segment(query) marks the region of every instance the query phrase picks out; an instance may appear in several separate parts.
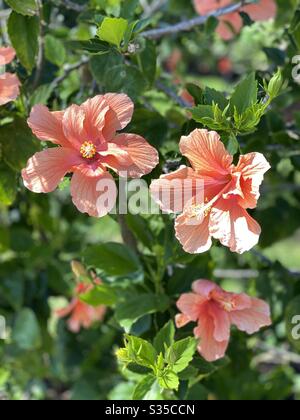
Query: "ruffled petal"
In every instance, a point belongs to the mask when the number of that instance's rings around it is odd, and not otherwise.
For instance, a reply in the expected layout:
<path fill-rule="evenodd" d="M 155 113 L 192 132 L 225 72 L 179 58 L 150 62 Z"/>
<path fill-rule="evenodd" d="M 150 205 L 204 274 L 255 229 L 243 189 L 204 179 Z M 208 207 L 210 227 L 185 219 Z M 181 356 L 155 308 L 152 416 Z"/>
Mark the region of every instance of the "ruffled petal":
<path fill-rule="evenodd" d="M 235 201 L 226 200 L 219 200 L 211 210 L 209 229 L 210 233 L 214 238 L 219 240 L 225 246 L 229 247 L 231 251 L 241 254 L 253 248 L 258 243 L 261 232 L 261 229 L 258 223 L 248 214 L 246 210 L 239 206 Z"/>
<path fill-rule="evenodd" d="M 195 129 L 189 136 L 181 138 L 180 145 L 180 149 L 182 154 L 189 159 L 193 167 L 200 175 L 212 177 L 212 178 L 217 180 L 226 178 L 229 180 L 228 176 L 230 173 L 233 157 L 228 153 L 220 139 L 220 136 L 214 131 L 210 131 L 202 129 Z"/>
<path fill-rule="evenodd" d="M 213 282 L 208 280 L 201 279 L 194 282 L 192 286 L 193 291 L 201 296 L 206 298 L 209 299 L 212 292 L 216 290 L 221 290 L 219 286 Z"/>
<path fill-rule="evenodd" d="M 20 91 L 19 86 L 20 86 L 20 82 L 16 75 L 8 73 L 3 73 L 5 74 L 0 75 L 0 106 L 4 105 L 10 102 L 15 100 L 19 95 Z"/>
<path fill-rule="evenodd" d="M 227 312 L 219 307 L 216 303 L 212 302 L 209 306 L 209 311 L 210 315 L 213 319 L 214 325 L 214 337 L 216 341 L 220 342 L 229 341 L 230 337 L 230 329 L 231 325 L 229 316 Z"/>
<path fill-rule="evenodd" d="M 150 188 L 151 194 L 155 202 L 158 203 L 162 211 L 172 213 L 182 213 L 186 205 L 197 193 L 202 196 L 202 204 L 204 201 L 204 183 L 197 176 L 193 169 L 182 165 L 178 170 L 166 175 L 162 175 L 159 179 L 152 181 Z"/>
<path fill-rule="evenodd" d="M 108 214 L 115 206 L 117 195 L 117 190 L 115 182 L 112 176 L 106 171 L 96 178 L 96 176 L 92 177 L 88 176 L 82 171 L 76 171 L 72 177 L 71 186 L 71 194 L 73 202 L 79 211 L 93 217 L 102 217 Z"/>
<path fill-rule="evenodd" d="M 263 181 L 265 173 L 271 168 L 270 164 L 262 154 L 258 153 L 249 153 L 249 154 L 241 156 L 238 164 L 236 169 L 241 175 L 241 179 L 240 184 L 244 197 L 239 199 L 239 203 L 242 207 L 247 208 L 255 208 L 258 200 L 260 196 L 259 188 Z"/>
<path fill-rule="evenodd" d="M 252 306 L 248 309 L 234 311 L 229 314 L 231 321 L 239 330 L 252 334 L 258 331 L 262 328 L 268 326 L 272 324 L 271 318 L 270 309 L 269 305 L 264 301 L 256 298 L 251 299 Z"/>
<path fill-rule="evenodd" d="M 256 4 L 248 5 L 243 8 L 242 11 L 246 12 L 251 18 L 252 20 L 257 21 L 263 21 L 268 20 L 272 18 L 275 18 L 277 13 L 277 5 L 275 0 L 261 0 Z"/>
<path fill-rule="evenodd" d="M 65 112 L 63 118 L 63 131 L 66 137 L 73 147 L 79 150 L 84 142 L 89 140 L 88 135 L 85 129 L 85 121 L 86 117 L 84 108 L 77 105 L 71 105 Z"/>
<path fill-rule="evenodd" d="M 0 66 L 3 66 L 8 64 L 12 62 L 14 59 L 16 55 L 16 54 L 15 50 L 11 47 L 3 47 L 1 48 L 0 49 Z"/>
<path fill-rule="evenodd" d="M 59 147 L 50 148 L 36 154 L 28 160 L 27 167 L 22 171 L 22 175 L 25 187 L 36 193 L 48 193 L 55 190 L 60 182 L 67 173 L 72 171 L 72 169 L 78 162 L 78 156 L 72 149 L 63 148 Z"/>
<path fill-rule="evenodd" d="M 49 141 L 55 144 L 58 144 L 65 147 L 71 147 L 71 145 L 66 138 L 63 131 L 62 122 L 64 112 L 50 112 L 46 106 L 42 105 L 37 105 L 32 108 L 30 116 L 28 120 L 28 124 L 32 131 L 36 137 L 43 141 Z"/>
<path fill-rule="evenodd" d="M 139 178 L 150 173 L 155 168 L 159 162 L 159 156 L 157 150 L 148 143 L 143 137 L 133 134 L 121 134 L 115 137 L 113 142 L 108 144 L 108 151 L 104 153 L 99 153 L 102 155 L 106 155 L 103 160 L 105 164 L 119 174 L 125 172 L 129 178 Z"/>
<path fill-rule="evenodd" d="M 209 216 L 204 216 L 199 219 L 197 217 L 191 218 L 190 214 L 186 210 L 183 214 L 177 217 L 175 224 L 176 237 L 182 245 L 184 250 L 189 253 L 193 254 L 202 253 L 208 251 L 211 247 L 212 243 L 211 236 L 209 230 Z"/>
<path fill-rule="evenodd" d="M 82 106 L 85 111 L 85 120 L 84 125 L 89 141 L 98 142 L 104 142 L 105 140 L 103 136 L 102 131 L 105 126 L 106 122 L 106 115 L 110 109 L 110 108 L 103 95 L 99 95 L 91 99 L 88 99 Z"/>
<path fill-rule="evenodd" d="M 216 340 L 214 335 L 215 329 L 214 319 L 207 313 L 203 312 L 199 321 L 198 327 L 194 328 L 194 333 L 195 337 L 200 339 L 198 346 L 198 350 L 201 355 L 205 360 L 209 362 L 213 362 L 220 359 L 224 357 L 229 344 L 229 340 L 219 341 Z"/>
<path fill-rule="evenodd" d="M 109 110 L 106 115 L 105 126 L 103 130 L 103 134 L 107 141 L 110 141 L 114 136 L 116 132 L 125 128 L 131 121 L 134 109 L 134 105 L 131 99 L 125 94 L 118 94 L 110 93 L 103 96 L 109 106 Z"/>
<path fill-rule="evenodd" d="M 189 320 L 188 322 L 195 321 L 199 318 L 199 316 L 201 309 L 201 305 L 207 301 L 207 299 L 206 298 L 201 296 L 194 293 L 188 293 L 180 296 L 180 297 L 176 304 L 178 309 L 186 316 L 187 316 Z"/>

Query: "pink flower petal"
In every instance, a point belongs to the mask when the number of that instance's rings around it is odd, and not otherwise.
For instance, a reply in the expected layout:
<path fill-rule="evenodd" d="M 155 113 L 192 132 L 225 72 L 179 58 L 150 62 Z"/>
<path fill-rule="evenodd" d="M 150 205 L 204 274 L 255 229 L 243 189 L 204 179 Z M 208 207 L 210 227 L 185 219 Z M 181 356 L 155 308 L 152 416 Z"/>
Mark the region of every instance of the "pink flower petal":
<path fill-rule="evenodd" d="M 244 194 L 244 198 L 239 199 L 239 203 L 242 207 L 247 208 L 255 208 L 260 195 L 259 189 L 263 181 L 265 173 L 271 168 L 271 166 L 263 155 L 259 153 L 249 153 L 249 154 L 241 156 L 238 164 L 236 169 L 241 175 L 241 188 Z"/>
<path fill-rule="evenodd" d="M 36 154 L 28 160 L 27 167 L 22 172 L 24 184 L 28 189 L 36 193 L 48 193 L 55 190 L 60 182 L 67 173 L 72 171 L 73 166 L 78 163 L 78 156 L 72 149 L 63 148 L 59 147 L 50 148 Z"/>
<path fill-rule="evenodd" d="M 43 141 L 49 141 L 55 144 L 58 144 L 65 147 L 71 147 L 71 145 L 66 138 L 64 134 L 62 124 L 62 120 L 64 113 L 60 112 L 50 112 L 46 106 L 42 105 L 37 105 L 32 108 L 30 116 L 28 120 L 28 124 L 32 131 L 36 137 Z"/>
<path fill-rule="evenodd" d="M 169 174 L 160 176 L 160 179 L 154 180 L 151 184 L 150 188 L 151 194 L 156 203 L 161 207 L 162 211 L 170 213 L 177 213 L 182 212 L 188 200 L 189 202 L 196 193 L 195 188 L 197 188 L 195 184 L 198 178 L 200 187 L 200 181 L 193 169 L 182 165 L 178 170 Z M 204 187 L 202 185 L 202 192 Z"/>
<path fill-rule="evenodd" d="M 221 290 L 217 284 L 211 281 L 207 280 L 198 280 L 194 282 L 192 286 L 193 291 L 201 296 L 206 298 L 209 299 L 210 297 L 211 292 L 215 291 L 216 290 Z"/>
<path fill-rule="evenodd" d="M 202 222 L 195 220 L 198 224 L 193 224 L 193 220 L 185 211 L 183 214 L 177 217 L 175 224 L 176 237 L 182 245 L 185 251 L 192 254 L 202 253 L 208 251 L 211 247 L 212 243 L 211 236 L 209 232 L 209 217 L 204 217 Z"/>
<path fill-rule="evenodd" d="M 201 296 L 194 293 L 190 293 L 181 295 L 176 304 L 178 308 L 189 320 L 188 322 L 195 321 L 198 319 L 201 311 L 201 307 L 207 300 L 207 299 Z"/>
<path fill-rule="evenodd" d="M 214 332 L 213 334 L 216 341 L 220 342 L 229 341 L 230 337 L 230 329 L 231 325 L 229 316 L 227 312 L 219 307 L 216 303 L 212 302 L 209 306 L 209 313 L 212 318 L 213 318 L 214 326 Z"/>
<path fill-rule="evenodd" d="M 239 13 L 232 13 L 223 16 L 220 18 L 219 23 L 217 30 L 218 33 L 221 38 L 226 41 L 230 40 L 236 36 L 241 30 L 243 26 L 243 21 Z"/>
<path fill-rule="evenodd" d="M 220 8 L 226 7 L 227 6 L 231 4 L 231 0 L 194 0 L 194 5 L 197 12 L 201 15 L 205 15 L 214 11 Z"/>
<path fill-rule="evenodd" d="M 217 179 L 228 177 L 233 160 L 232 156 L 227 152 L 223 143 L 221 142 L 220 137 L 216 132 L 202 129 L 196 129 L 188 137 L 182 137 L 180 144 L 180 149 L 182 154 L 189 159 L 194 169 L 201 175 L 208 176 Z"/>
<path fill-rule="evenodd" d="M 270 308 L 268 304 L 260 299 L 252 298 L 252 304 L 251 308 L 232 312 L 229 314 L 231 321 L 239 330 L 247 332 L 248 334 L 252 334 L 258 331 L 263 327 L 270 326 L 272 322 L 271 319 Z"/>
<path fill-rule="evenodd" d="M 131 121 L 134 109 L 134 105 L 131 99 L 125 94 L 118 94 L 110 93 L 103 96 L 110 109 L 109 110 L 106 115 L 106 120 L 104 129 L 103 134 L 107 141 L 110 141 L 114 136 L 116 132 L 125 128 Z"/>
<path fill-rule="evenodd" d="M 0 49 L 0 66 L 3 66 L 8 64 L 12 62 L 14 59 L 16 55 L 16 54 L 15 50 L 11 47 L 3 47 L 1 48 Z"/>
<path fill-rule="evenodd" d="M 143 137 L 133 134 L 121 134 L 115 137 L 113 143 L 109 143 L 109 147 L 107 155 L 102 162 L 118 173 L 126 172 L 128 177 L 133 178 L 139 178 L 150 173 L 155 168 L 159 162 L 159 156 L 157 150 L 150 145 Z"/>
<path fill-rule="evenodd" d="M 225 340 L 221 342 L 216 340 L 214 334 L 215 330 L 215 326 L 213 318 L 208 314 L 203 313 L 198 325 L 194 330 L 195 337 L 200 339 L 198 347 L 199 352 L 205 360 L 209 362 L 213 362 L 220 359 L 224 357 L 228 347 L 229 341 Z"/>
<path fill-rule="evenodd" d="M 263 21 L 271 19 L 271 18 L 275 18 L 277 13 L 277 5 L 275 0 L 261 0 L 256 4 L 248 5 L 243 8 L 242 10 L 248 14 L 251 18 L 252 20 L 257 21 Z"/>
<path fill-rule="evenodd" d="M 87 133 L 89 141 L 98 142 L 106 142 L 102 134 L 102 131 L 106 124 L 106 115 L 110 109 L 108 104 L 102 95 L 99 95 L 95 97 L 86 101 L 82 106 L 85 112 L 85 122 L 84 124 L 86 133 Z"/>
<path fill-rule="evenodd" d="M 88 135 L 85 129 L 85 119 L 86 117 L 84 108 L 77 105 L 71 105 L 65 112 L 63 118 L 63 129 L 65 136 L 75 149 L 79 150 L 84 142 L 89 140 Z"/>
<path fill-rule="evenodd" d="M 211 210 L 209 230 L 211 235 L 216 239 L 220 240 L 223 245 L 229 247 L 232 252 L 236 252 L 241 254 L 253 248 L 258 243 L 261 232 L 261 228 L 255 220 L 251 218 L 247 211 L 238 205 L 232 200 L 219 200 Z"/>
<path fill-rule="evenodd" d="M 117 190 L 115 182 L 112 176 L 107 172 L 103 172 L 99 177 L 89 177 L 80 171 L 76 171 L 73 175 L 71 183 L 71 194 L 73 202 L 79 211 L 93 217 L 102 217 L 108 214 L 114 207 L 117 195 Z M 102 199 L 107 197 L 109 198 L 102 204 L 101 199 Z M 101 181 L 104 182 L 102 186 L 98 183 Z M 107 194 L 107 188 L 109 189 Z"/>
<path fill-rule="evenodd" d="M 0 106 L 4 105 L 12 101 L 13 101 L 19 96 L 20 90 L 19 91 L 20 82 L 16 75 L 8 73 L 3 73 L 5 74 L 0 75 Z"/>

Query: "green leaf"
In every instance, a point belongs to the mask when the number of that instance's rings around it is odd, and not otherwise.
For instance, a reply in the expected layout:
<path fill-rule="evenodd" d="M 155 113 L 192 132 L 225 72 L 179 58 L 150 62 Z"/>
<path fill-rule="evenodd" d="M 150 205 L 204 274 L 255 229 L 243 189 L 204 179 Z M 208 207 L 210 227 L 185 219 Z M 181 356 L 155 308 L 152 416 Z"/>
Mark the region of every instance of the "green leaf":
<path fill-rule="evenodd" d="M 218 370 L 222 368 L 227 366 L 230 362 L 230 360 L 227 356 L 213 363 L 210 363 L 204 360 L 201 356 L 197 355 L 196 355 L 193 360 L 191 364 L 191 366 L 197 369 L 198 371 L 198 375 L 203 375 L 201 376 L 205 377 L 209 376 L 214 373 Z"/>
<path fill-rule="evenodd" d="M 21 63 L 26 69 L 30 74 L 35 66 L 36 59 L 38 52 L 39 44 L 38 46 L 39 26 L 39 19 L 34 16 L 23 16 L 14 12 L 12 12 L 9 18 L 8 23 L 8 31 L 12 44 L 16 51 L 18 57 Z"/>
<path fill-rule="evenodd" d="M 37 0 L 5 0 L 8 5 L 16 12 L 22 15 L 32 16 L 36 14 L 38 10 Z"/>
<path fill-rule="evenodd" d="M 18 314 L 12 333 L 12 340 L 17 344 L 19 348 L 26 351 L 33 350 L 40 348 L 42 342 L 41 337 L 41 331 L 36 316 L 32 310 L 25 308 Z"/>
<path fill-rule="evenodd" d="M 48 61 L 49 61 L 59 67 L 63 65 L 65 63 L 66 59 L 66 50 L 62 41 L 57 38 L 53 36 L 48 34 L 45 38 L 45 55 Z"/>
<path fill-rule="evenodd" d="M 169 348 L 166 356 L 166 360 L 170 365 L 174 372 L 178 373 L 186 369 L 189 364 L 193 359 L 196 350 L 197 344 L 197 340 L 191 337 L 189 337 L 182 340 L 176 342 Z"/>
<path fill-rule="evenodd" d="M 175 328 L 174 324 L 172 320 L 170 320 L 157 334 L 154 340 L 154 346 L 158 353 L 163 353 L 164 355 L 166 348 L 167 348 L 171 347 L 174 343 L 175 332 Z"/>
<path fill-rule="evenodd" d="M 157 357 L 157 353 L 152 344 L 145 340 L 141 338 L 133 336 L 127 335 L 125 337 L 125 348 L 122 348 L 117 351 L 117 356 L 119 360 L 127 365 L 131 363 L 151 369 L 154 369 Z"/>
<path fill-rule="evenodd" d="M 87 265 L 98 268 L 108 276 L 127 276 L 141 270 L 141 266 L 137 256 L 127 247 L 124 245 L 116 243 L 108 243 L 91 246 L 84 251 L 83 257 Z"/>
<path fill-rule="evenodd" d="M 111 46 L 107 43 L 102 41 L 97 38 L 93 38 L 93 39 L 81 41 L 68 41 L 67 46 L 71 49 L 77 50 L 86 51 L 92 54 L 106 54 L 110 52 L 111 50 Z"/>
<path fill-rule="evenodd" d="M 45 84 L 40 86 L 33 92 L 33 93 L 30 98 L 30 106 L 32 107 L 35 105 L 40 104 L 47 105 L 48 101 L 50 98 L 52 94 L 53 90 L 53 86 L 50 84 Z"/>
<path fill-rule="evenodd" d="M 166 368 L 163 372 L 162 371 L 158 377 L 158 382 L 161 387 L 167 389 L 173 390 L 177 390 L 179 386 L 179 379 L 175 372 L 168 368 Z"/>
<path fill-rule="evenodd" d="M 17 178 L 15 172 L 8 167 L 8 166 L 3 163 L 0 163 L 0 203 L 4 204 L 5 206 L 9 206 L 15 201 L 17 193 Z"/>
<path fill-rule="evenodd" d="M 147 86 L 147 82 L 144 76 L 141 71 L 137 68 L 133 66 L 127 65 L 120 65 L 113 67 L 105 73 L 104 84 L 106 91 L 119 92 L 125 93 L 133 99 L 137 98 L 146 90 Z"/>
<path fill-rule="evenodd" d="M 206 87 L 204 94 L 205 103 L 208 105 L 213 105 L 213 103 L 218 104 L 220 109 L 223 111 L 227 106 L 228 105 L 228 101 L 223 93 L 211 88 Z"/>
<path fill-rule="evenodd" d="M 135 11 L 139 5 L 139 0 L 123 0 L 122 5 L 121 13 L 121 17 L 125 19 L 130 19 L 134 17 Z"/>
<path fill-rule="evenodd" d="M 101 284 L 103 285 L 98 285 L 88 292 L 80 295 L 80 300 L 92 306 L 97 307 L 101 305 L 111 306 L 115 304 L 117 301 L 117 296 L 114 290 L 110 286 Z"/>
<path fill-rule="evenodd" d="M 122 18 L 114 18 L 106 17 L 101 24 L 97 32 L 98 36 L 99 36 L 100 40 L 104 41 L 119 47 L 124 38 L 124 36 L 128 27 L 128 21 Z"/>
<path fill-rule="evenodd" d="M 124 302 L 118 305 L 116 309 L 116 319 L 125 330 L 126 332 L 130 331 L 133 324 L 144 315 L 159 312 L 164 312 L 168 308 L 169 304 L 169 299 L 166 295 L 144 294 L 134 296 L 128 299 Z"/>
<path fill-rule="evenodd" d="M 123 57 L 119 52 L 111 50 L 108 54 L 104 54 L 92 56 L 90 61 L 90 65 L 91 71 L 93 76 L 97 82 L 102 88 L 106 87 L 105 82 L 106 76 L 110 71 L 114 67 L 123 64 Z"/>
<path fill-rule="evenodd" d="M 13 123 L 4 125 L 5 126 L 0 127 L 0 142 L 2 149 L 4 161 L 14 170 L 21 171 L 25 167 L 28 159 L 36 152 L 40 149 L 40 143 L 33 137 L 32 133 L 27 124 L 26 120 L 16 116 Z"/>
<path fill-rule="evenodd" d="M 258 87 L 257 82 L 255 78 L 255 73 L 251 73 L 251 74 L 239 83 L 236 87 L 230 99 L 231 111 L 233 113 L 235 108 L 240 115 L 248 109 L 248 108 L 257 103 Z"/>
<path fill-rule="evenodd" d="M 135 389 L 132 398 L 132 400 L 142 400 L 151 389 L 156 380 L 155 376 L 151 374 L 150 374 L 146 376 L 138 383 L 138 384 Z"/>
<path fill-rule="evenodd" d="M 225 142 L 226 147 L 228 152 L 232 155 L 234 156 L 239 150 L 240 148 L 240 146 L 236 136 L 233 134 L 231 134 Z"/>
<path fill-rule="evenodd" d="M 155 42 L 154 42 L 150 40 L 146 40 L 146 44 L 145 47 L 139 55 L 139 62 L 140 68 L 143 74 L 147 80 L 150 88 L 152 86 L 154 82 L 156 77 L 157 67 L 157 55 L 156 46 Z"/>
<path fill-rule="evenodd" d="M 204 98 L 203 90 L 198 86 L 192 83 L 188 83 L 186 86 L 186 88 L 190 95 L 194 98 L 196 106 L 197 105 L 203 104 Z"/>
<path fill-rule="evenodd" d="M 154 238 L 151 232 L 145 219 L 142 216 L 129 214 L 125 216 L 126 219 L 126 223 L 129 228 L 134 234 L 139 241 L 141 241 L 144 246 L 148 248 L 154 243 Z"/>
<path fill-rule="evenodd" d="M 192 115 L 194 120 L 200 122 L 207 120 L 214 120 L 214 116 L 213 107 L 210 105 L 198 105 L 197 107 L 192 109 Z"/>

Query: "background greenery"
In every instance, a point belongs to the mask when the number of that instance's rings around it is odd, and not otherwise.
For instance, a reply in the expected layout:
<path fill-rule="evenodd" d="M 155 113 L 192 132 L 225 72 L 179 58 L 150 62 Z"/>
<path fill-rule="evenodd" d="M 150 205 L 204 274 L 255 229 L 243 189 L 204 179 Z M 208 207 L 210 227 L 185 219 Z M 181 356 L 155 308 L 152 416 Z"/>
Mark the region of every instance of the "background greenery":
<path fill-rule="evenodd" d="M 7 321 L 8 339 L 0 342 L 0 397 L 11 399 L 128 399 L 132 398 L 217 399 L 298 399 L 300 395 L 300 343 L 290 337 L 292 315 L 300 314 L 300 88 L 292 78 L 292 58 L 300 52 L 300 11 L 297 0 L 278 0 L 278 17 L 275 22 L 254 23 L 245 18 L 245 26 L 241 34 L 226 44 L 215 33 L 216 22 L 213 18 L 189 33 L 183 32 L 154 41 L 145 38 L 142 31 L 193 17 L 195 13 L 190 0 L 170 0 L 146 17 L 138 0 L 61 1 L 57 0 L 7 0 L 1 4 L 1 33 L 3 45 L 10 42 L 17 51 L 17 59 L 11 66 L 22 82 L 22 93 L 17 102 L 0 108 L 0 313 Z M 129 216 L 121 221 L 110 216 L 97 220 L 77 212 L 70 201 L 68 178 L 56 193 L 45 195 L 36 195 L 26 190 L 20 179 L 20 172 L 29 157 L 42 146 L 33 137 L 25 121 L 33 104 L 44 103 L 54 110 L 62 109 L 73 103 L 79 103 L 100 92 L 127 92 L 136 103 L 134 118 L 127 131 L 142 134 L 161 151 L 161 164 L 147 180 L 158 177 L 162 171 L 172 170 L 182 163 L 178 150 L 180 136 L 203 124 L 191 119 L 181 94 L 186 88 L 201 105 L 205 87 L 217 89 L 230 95 L 238 81 L 253 71 L 260 83 L 258 95 L 263 97 L 262 79 L 268 80 L 282 67 L 283 76 L 288 82 L 280 96 L 274 100 L 256 129 L 234 138 L 223 136 L 234 153 L 256 151 L 264 153 L 273 166 L 267 175 L 258 209 L 253 214 L 263 227 L 260 246 L 240 257 L 217 244 L 206 254 L 195 256 L 185 254 L 175 239 L 172 216 Z M 193 356 L 193 342 L 187 341 L 178 357 L 181 364 L 175 375 L 153 380 L 143 363 L 130 363 L 127 369 L 123 369 L 124 354 L 115 353 L 123 345 L 124 331 L 131 334 L 126 345 L 137 346 L 141 338 L 148 342 L 147 353 L 150 341 L 161 346 L 157 333 L 176 313 L 175 303 L 180 293 L 188 291 L 193 281 L 202 277 L 216 280 L 229 290 L 261 296 L 272 305 L 273 327 L 251 338 L 234 331 L 227 358 L 215 364 L 207 364 L 198 356 Z M 96 301 L 110 303 L 105 321 L 77 334 L 69 332 L 64 320 L 57 320 L 53 311 L 72 297 L 76 279 L 70 265 L 75 258 L 96 271 L 105 283 L 105 292 Z M 130 250 L 123 242 L 125 223 L 137 241 L 137 249 Z M 175 333 L 177 341 L 191 335 L 191 327 Z M 168 323 L 164 332 L 174 347 L 172 325 Z M 106 17 L 121 17 L 126 20 L 112 21 Z M 9 7 L 14 10 L 6 20 Z M 182 363 L 183 352 L 188 363 Z"/>

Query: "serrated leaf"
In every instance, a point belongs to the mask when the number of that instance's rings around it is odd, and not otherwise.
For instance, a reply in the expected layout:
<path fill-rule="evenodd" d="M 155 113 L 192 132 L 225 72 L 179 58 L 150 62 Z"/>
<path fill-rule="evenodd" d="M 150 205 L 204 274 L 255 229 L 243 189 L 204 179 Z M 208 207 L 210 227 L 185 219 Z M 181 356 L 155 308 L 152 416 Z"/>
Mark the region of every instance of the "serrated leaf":
<path fill-rule="evenodd" d="M 138 384 L 135 389 L 132 398 L 134 400 L 143 400 L 143 399 L 145 396 L 151 389 L 156 380 L 155 376 L 152 375 L 152 374 L 148 374 L 150 375 L 145 376 Z"/>
<path fill-rule="evenodd" d="M 172 320 L 170 320 L 157 334 L 155 338 L 153 343 L 158 353 L 163 353 L 164 355 L 166 348 L 167 348 L 171 347 L 174 342 L 175 332 L 175 328 L 174 324 Z"/>
<path fill-rule="evenodd" d="M 189 364 L 193 359 L 196 350 L 197 344 L 197 340 L 191 337 L 189 337 L 182 340 L 176 342 L 169 348 L 166 356 L 166 360 L 170 365 L 172 369 L 176 374 L 186 369 Z"/>
<path fill-rule="evenodd" d="M 240 82 L 236 87 L 230 99 L 230 107 L 232 114 L 235 108 L 240 115 L 248 109 L 248 108 L 257 103 L 258 87 L 257 82 L 255 78 L 255 73 L 251 73 L 251 74 Z"/>

